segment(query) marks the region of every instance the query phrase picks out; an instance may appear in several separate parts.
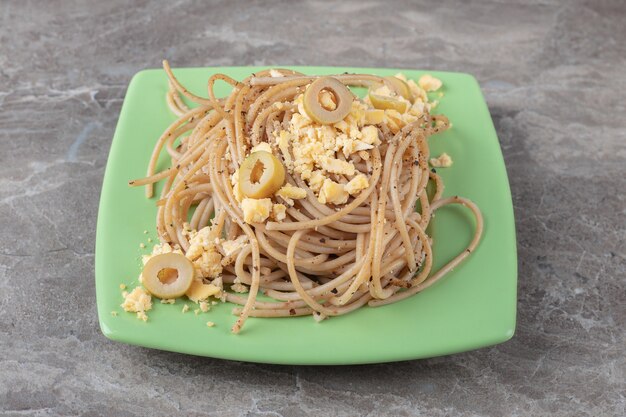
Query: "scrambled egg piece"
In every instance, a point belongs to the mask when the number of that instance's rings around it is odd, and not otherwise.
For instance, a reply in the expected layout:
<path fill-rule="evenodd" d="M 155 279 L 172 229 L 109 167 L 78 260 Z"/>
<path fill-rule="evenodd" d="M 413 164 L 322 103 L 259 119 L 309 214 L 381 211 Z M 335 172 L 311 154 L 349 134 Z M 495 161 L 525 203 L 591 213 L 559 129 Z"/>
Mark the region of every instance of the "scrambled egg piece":
<path fill-rule="evenodd" d="M 234 284 L 232 285 L 231 286 L 231 290 L 238 293 L 246 293 L 250 290 L 249 289 L 246 285 L 242 284 L 238 278 L 235 278 Z"/>
<path fill-rule="evenodd" d="M 419 86 L 426 91 L 430 92 L 438 90 L 442 85 L 442 81 L 434 77 L 429 74 L 424 74 L 418 81 Z"/>
<path fill-rule="evenodd" d="M 274 204 L 272 208 L 272 215 L 275 221 L 281 221 L 285 219 L 286 217 L 286 206 L 282 204 Z"/>
<path fill-rule="evenodd" d="M 237 202 L 241 203 L 242 201 L 245 197 L 241 191 L 238 181 L 239 175 L 239 169 L 237 169 L 231 176 L 231 184 L 233 188 L 233 192 L 234 196 L 237 201 Z"/>
<path fill-rule="evenodd" d="M 195 279 L 186 294 L 189 299 L 197 303 L 203 301 L 207 299 L 211 296 L 221 296 L 221 289 L 216 285 L 212 284 L 205 284 L 199 279 Z"/>
<path fill-rule="evenodd" d="M 326 178 L 321 170 L 317 170 L 313 171 L 309 180 L 309 187 L 315 192 L 319 192 L 322 186 L 325 179 Z"/>
<path fill-rule="evenodd" d="M 133 289 L 130 293 L 124 293 L 124 302 L 120 305 L 125 311 L 130 312 L 136 312 L 138 318 L 146 322 L 148 318 L 144 311 L 152 310 L 152 302 L 151 295 L 142 287 L 138 286 Z"/>
<path fill-rule="evenodd" d="M 223 256 L 229 256 L 235 253 L 245 246 L 244 245 L 248 243 L 248 235 L 241 235 L 233 240 L 227 240 L 223 241 L 220 245 L 222 249 Z"/>
<path fill-rule="evenodd" d="M 307 194 L 305 190 L 299 187 L 294 186 L 290 184 L 286 184 L 274 194 L 279 197 L 280 197 L 288 203 L 286 204 L 293 205 L 294 203 L 293 199 L 301 199 L 306 198 Z"/>
<path fill-rule="evenodd" d="M 372 125 L 379 124 L 383 122 L 384 120 L 384 110 L 377 109 L 373 109 L 371 110 L 367 110 L 365 113 L 365 123 Z"/>
<path fill-rule="evenodd" d="M 261 223 L 265 221 L 269 216 L 272 209 L 272 202 L 270 198 L 258 199 L 244 198 L 241 202 L 241 208 L 243 211 L 244 217 L 244 221 L 249 224 L 256 223 Z"/>
<path fill-rule="evenodd" d="M 211 227 L 207 226 L 197 231 L 189 231 L 190 241 L 190 245 L 186 253 L 186 257 L 192 261 L 198 277 L 211 278 L 217 278 L 222 272 L 221 255 L 218 251 L 214 240 L 211 239 Z"/>
<path fill-rule="evenodd" d="M 289 149 L 289 145 L 291 136 L 290 136 L 289 132 L 282 130 L 284 131 L 280 131 L 276 139 L 276 142 L 282 154 L 285 164 L 288 169 L 293 169 L 293 161 L 290 154 Z"/>
<path fill-rule="evenodd" d="M 451 166 L 453 162 L 450 156 L 446 153 L 442 153 L 439 157 L 430 159 L 430 165 L 434 167 L 442 167 L 446 168 Z"/>
<path fill-rule="evenodd" d="M 348 192 L 344 189 L 344 185 L 335 182 L 328 178 L 324 180 L 324 181 L 319 193 L 318 201 L 323 204 L 327 204 L 329 203 L 338 205 L 339 204 L 343 204 L 347 202 L 349 196 Z"/>
<path fill-rule="evenodd" d="M 374 126 L 370 125 L 364 127 L 361 132 L 362 132 L 362 142 L 368 145 L 380 145 L 381 143 L 378 134 L 378 129 Z M 381 120 L 384 113 L 384 111 L 381 115 Z M 369 149 L 368 147 L 363 149 Z M 357 150 L 362 150 L 361 148 Z"/>
<path fill-rule="evenodd" d="M 351 195 L 358 195 L 361 191 L 369 186 L 369 182 L 367 178 L 364 174 L 360 174 L 356 176 L 346 184 L 344 186 L 344 190 Z"/>
<path fill-rule="evenodd" d="M 351 176 L 355 174 L 355 168 L 353 164 L 349 162 L 343 161 L 339 159 L 333 158 L 323 155 L 316 158 L 315 157 L 316 161 L 321 168 L 328 172 L 333 173 Z"/>

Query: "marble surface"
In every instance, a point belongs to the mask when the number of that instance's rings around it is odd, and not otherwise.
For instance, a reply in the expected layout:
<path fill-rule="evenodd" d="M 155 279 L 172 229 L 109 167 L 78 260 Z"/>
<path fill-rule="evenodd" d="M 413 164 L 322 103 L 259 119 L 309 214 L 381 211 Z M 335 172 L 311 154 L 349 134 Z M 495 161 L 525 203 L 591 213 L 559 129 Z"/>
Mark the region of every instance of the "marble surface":
<path fill-rule="evenodd" d="M 626 4 L 621 1 L 562 1 L 475 1 L 470 8 L 450 1 L 386 3 L 374 1 L 308 2 L 135 2 L 131 8 L 120 2 L 3 2 L 0 6 L 0 338 L 0 416 L 174 416 L 325 416 L 458 416 L 549 415 L 560 416 L 617 416 L 626 414 L 626 214 L 626 99 Z M 97 325 L 93 272 L 96 213 L 107 154 L 127 85 L 134 72 L 158 65 L 165 56 L 176 66 L 300 64 L 403 67 L 470 72 L 480 81 L 500 138 L 510 178 L 516 214 L 519 251 L 518 329 L 514 339 L 502 345 L 448 357 L 370 366 L 328 367 L 275 366 L 233 362 L 154 351 L 111 342 L 103 337 Z"/>

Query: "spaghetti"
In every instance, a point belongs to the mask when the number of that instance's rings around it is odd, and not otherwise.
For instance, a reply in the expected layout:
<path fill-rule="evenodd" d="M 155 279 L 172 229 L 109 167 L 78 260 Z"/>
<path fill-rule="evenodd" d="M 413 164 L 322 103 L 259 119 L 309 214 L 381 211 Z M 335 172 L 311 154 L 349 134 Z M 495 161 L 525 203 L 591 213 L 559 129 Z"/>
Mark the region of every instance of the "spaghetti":
<path fill-rule="evenodd" d="M 342 86 L 370 88 L 370 99 L 351 98 L 354 111 L 340 121 L 326 124 L 307 113 L 305 90 L 319 78 L 287 70 L 261 71 L 239 82 L 221 73 L 208 78 L 208 99 L 191 93 L 177 80 L 166 61 L 163 62 L 170 84 L 165 100 L 177 118 L 157 140 L 148 165 L 147 177 L 129 182 L 134 186 L 145 186 L 148 199 L 153 196 L 155 183 L 164 180 L 157 211 L 156 226 L 160 240 L 195 261 L 197 280 L 240 286 L 241 292 L 222 292 L 223 300 L 240 305 L 232 311 L 239 316 L 231 331 L 238 333 L 248 317 L 283 317 L 311 315 L 318 320 L 351 312 L 367 304 L 377 306 L 396 302 L 430 287 L 470 255 L 479 242 L 484 224 L 476 204 L 459 196 L 443 198 L 443 183 L 439 175 L 429 169 L 428 137 L 450 127 L 446 116 L 431 114 L 426 94 L 414 84 L 366 74 L 344 74 L 333 76 L 334 90 L 319 88 L 314 99 L 324 108 L 317 113 L 330 115 L 339 104 L 336 90 Z M 438 271 L 433 272 L 432 239 L 426 232 L 435 210 L 454 203 L 467 207 L 476 218 L 475 235 L 467 247 Z M 246 199 L 236 178 L 254 149 L 265 149 L 285 167 L 284 188 L 264 199 Z M 218 99 L 213 90 L 217 80 L 233 87 L 227 98 Z M 164 148 L 172 159 L 169 168 L 157 172 L 157 161 Z M 294 124 L 306 124 L 307 143 L 298 142 Z M 312 143 L 324 152 L 307 160 L 301 154 Z M 320 138 L 321 148 L 309 138 L 327 132 L 334 141 L 330 146 Z M 258 209 L 252 221 L 244 209 L 246 204 Z M 373 125 L 375 134 L 369 144 L 363 139 Z M 434 193 L 427 194 L 428 182 L 434 184 Z M 192 109 L 185 104 L 183 97 L 197 105 Z M 260 300 L 257 295 L 264 294 L 273 300 Z M 196 243 L 202 232 L 202 245 Z"/>

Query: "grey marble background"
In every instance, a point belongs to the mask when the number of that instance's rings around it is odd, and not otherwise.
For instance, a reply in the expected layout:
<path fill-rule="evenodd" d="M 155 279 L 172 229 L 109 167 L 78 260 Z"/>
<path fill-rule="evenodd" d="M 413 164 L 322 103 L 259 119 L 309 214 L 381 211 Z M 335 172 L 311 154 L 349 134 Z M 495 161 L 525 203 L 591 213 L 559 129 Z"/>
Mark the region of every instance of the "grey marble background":
<path fill-rule="evenodd" d="M 256 416 L 355 415 L 386 416 L 501 416 L 505 415 L 618 416 L 626 415 L 626 263 L 626 168 L 626 4 L 622 1 L 534 1 L 481 1 L 466 7 L 451 1 L 382 3 L 374 1 L 309 2 L 137 2 L 1 1 L 0 12 L 0 416 L 153 416 L 168 415 Z M 443 358 L 371 366 L 325 367 L 270 366 L 208 359 L 142 349 L 107 341 L 98 330 L 93 277 L 95 225 L 100 188 L 107 154 L 127 85 L 134 72 L 158 65 L 164 56 L 177 66 L 302 64 L 423 68 L 469 72 L 479 79 L 497 128 L 509 172 L 516 213 L 519 250 L 519 311 L 516 337 L 503 345 Z"/>

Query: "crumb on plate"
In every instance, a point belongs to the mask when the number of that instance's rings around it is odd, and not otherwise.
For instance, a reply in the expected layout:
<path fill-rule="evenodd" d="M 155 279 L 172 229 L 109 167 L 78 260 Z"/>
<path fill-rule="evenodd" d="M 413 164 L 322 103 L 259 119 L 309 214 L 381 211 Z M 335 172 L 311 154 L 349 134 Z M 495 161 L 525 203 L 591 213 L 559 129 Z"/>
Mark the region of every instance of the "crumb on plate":
<path fill-rule="evenodd" d="M 451 166 L 453 162 L 450 156 L 446 153 L 442 153 L 439 157 L 430 159 L 430 165 L 437 168 L 444 168 L 449 167 Z"/>

